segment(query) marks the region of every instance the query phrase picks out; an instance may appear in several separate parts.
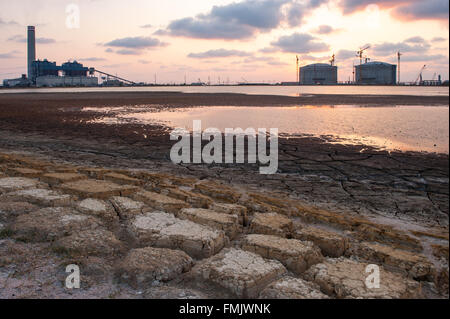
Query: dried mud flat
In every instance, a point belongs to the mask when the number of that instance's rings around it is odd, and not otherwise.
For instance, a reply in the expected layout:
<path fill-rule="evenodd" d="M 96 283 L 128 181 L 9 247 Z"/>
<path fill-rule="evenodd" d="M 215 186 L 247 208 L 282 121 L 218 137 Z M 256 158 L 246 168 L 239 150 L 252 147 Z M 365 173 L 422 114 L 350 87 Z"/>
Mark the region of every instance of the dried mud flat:
<path fill-rule="evenodd" d="M 43 100 L 18 99 L 14 103 L 0 96 L 0 298 L 435 298 L 448 297 L 448 156 L 439 154 L 389 153 L 358 146 L 345 146 L 326 143 L 326 139 L 301 138 L 280 141 L 280 173 L 269 177 L 257 174 L 257 167 L 174 165 L 166 158 L 171 145 L 163 128 L 144 126 L 106 126 L 87 123 L 94 115 L 78 112 L 83 100 L 57 99 L 40 109 Z M 81 289 L 69 290 L 63 285 L 66 277 L 65 267 L 70 264 L 78 264 L 81 271 Z M 367 264 L 378 264 L 381 268 L 381 288 L 371 290 L 365 286 Z M 114 105 L 123 105 L 130 101 L 115 99 Z M 91 105 L 101 105 L 99 99 L 90 101 Z M 245 105 L 248 101 L 236 100 Z"/>
<path fill-rule="evenodd" d="M 0 155 L 0 298 L 301 298 L 439 298 L 448 295 L 448 227 L 423 227 L 420 231 L 399 229 L 349 212 L 345 214 L 316 208 L 299 199 L 230 185 L 219 181 L 138 169 L 117 169 L 78 165 L 47 157 L 33 157 L 2 151 Z M 79 265 L 81 272 L 81 289 L 65 289 L 65 267 L 70 264 Z M 375 290 L 365 286 L 367 264 L 378 264 L 381 269 L 381 286 Z"/>

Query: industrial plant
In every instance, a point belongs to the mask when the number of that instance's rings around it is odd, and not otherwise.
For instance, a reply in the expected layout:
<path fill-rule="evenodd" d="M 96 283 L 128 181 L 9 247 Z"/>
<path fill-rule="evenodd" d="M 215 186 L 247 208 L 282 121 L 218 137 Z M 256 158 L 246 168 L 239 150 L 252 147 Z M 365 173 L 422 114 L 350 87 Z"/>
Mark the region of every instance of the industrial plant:
<path fill-rule="evenodd" d="M 353 79 L 343 82 L 338 82 L 338 67 L 334 53 L 328 63 L 317 63 L 301 66 L 299 56 L 296 57 L 296 67 L 297 77 L 295 82 L 282 82 L 277 85 L 379 85 L 414 85 L 435 86 L 442 85 L 441 76 L 434 73 L 432 80 L 424 80 L 422 74 L 427 66 L 423 66 L 414 82 L 400 82 L 400 74 L 401 57 L 403 53 L 397 52 L 398 61 L 397 65 L 379 61 L 373 61 L 366 55 L 366 51 L 371 48 L 369 44 L 356 51 L 356 56 L 359 60 L 359 65 L 353 65 Z M 148 85 L 143 83 L 138 83 L 104 72 L 92 67 L 87 67 L 76 61 L 69 61 L 60 65 L 45 59 L 36 59 L 36 31 L 34 26 L 28 26 L 27 33 L 27 74 L 23 74 L 20 78 L 3 80 L 3 87 L 70 87 L 77 86 L 84 87 L 103 86 Z M 250 83 L 243 78 L 245 82 L 238 85 L 270 85 L 263 83 Z M 191 86 L 210 85 L 210 80 L 207 84 L 200 81 L 190 84 Z M 150 85 L 157 85 L 155 77 L 155 83 Z M 101 78 L 95 76 L 97 73 Z M 448 85 L 448 80 L 444 84 Z"/>
<path fill-rule="evenodd" d="M 356 83 L 359 84 L 387 85 L 395 85 L 397 82 L 397 66 L 389 63 L 375 61 L 373 62 L 369 62 L 359 65 L 355 66 L 355 73 Z"/>
<path fill-rule="evenodd" d="M 299 83 L 303 85 L 309 85 L 324 84 L 329 85 L 338 83 L 338 68 L 334 65 L 335 59 L 334 54 L 330 63 L 332 64 L 321 63 L 317 63 L 304 66 L 300 67 L 299 74 Z"/>
<path fill-rule="evenodd" d="M 334 85 L 338 84 L 357 85 L 412 85 L 433 86 L 442 85 L 441 76 L 435 73 L 432 80 L 423 80 L 422 74 L 426 67 L 425 64 L 421 69 L 417 78 L 414 82 L 400 82 L 400 69 L 401 57 L 404 53 L 397 52 L 398 65 L 377 61 L 370 61 L 371 59 L 364 54 L 370 48 L 370 44 L 359 49 L 356 53 L 356 57 L 359 58 L 359 65 L 353 66 L 353 80 L 345 82 L 338 82 L 338 67 L 335 65 L 336 61 L 336 57 L 333 53 L 329 64 L 325 63 L 316 63 L 299 67 L 300 61 L 298 55 L 296 58 L 297 81 L 293 83 L 291 82 L 285 82 L 290 84 L 309 85 Z"/>
<path fill-rule="evenodd" d="M 86 67 L 76 61 L 69 61 L 58 66 L 55 62 L 51 62 L 46 59 L 42 60 L 36 60 L 36 38 L 34 26 L 28 26 L 27 39 L 27 74 L 23 74 L 20 78 L 12 79 L 6 79 L 2 82 L 4 87 L 24 87 L 28 86 L 43 87 L 69 87 L 73 86 L 88 87 L 99 86 L 99 78 L 95 76 L 95 73 L 101 74 L 104 81 L 102 85 L 107 85 L 111 83 L 116 86 L 120 86 L 124 83 L 135 84 L 134 82 L 115 76 L 91 67 Z"/>

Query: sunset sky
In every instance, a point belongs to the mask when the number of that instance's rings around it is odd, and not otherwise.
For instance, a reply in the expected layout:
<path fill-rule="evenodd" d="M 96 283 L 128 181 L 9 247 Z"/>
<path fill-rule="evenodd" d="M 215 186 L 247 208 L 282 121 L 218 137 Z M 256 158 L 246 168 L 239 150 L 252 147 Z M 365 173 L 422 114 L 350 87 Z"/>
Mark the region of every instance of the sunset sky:
<path fill-rule="evenodd" d="M 183 83 L 186 76 L 188 82 L 203 81 L 216 83 L 220 77 L 221 81 L 240 82 L 245 81 L 266 82 L 295 81 L 295 56 L 299 55 L 302 65 L 317 62 L 328 62 L 334 52 L 339 70 L 339 81 L 347 81 L 352 75 L 352 64 L 360 63 L 355 55 L 359 47 L 370 44 L 367 56 L 372 60 L 397 63 L 396 52 L 402 51 L 402 81 L 414 81 L 423 65 L 427 65 L 423 79 L 431 79 L 435 73 L 448 80 L 449 57 L 448 20 L 449 0 L 336 0 L 169 0 L 165 1 L 143 0 L 30 0 L 10 1 L 0 0 L 0 79 L 17 77 L 26 71 L 26 25 L 36 25 L 37 57 L 61 63 L 69 60 L 78 60 L 86 65 L 136 81 L 153 82 L 156 73 L 158 83 Z M 72 18 L 76 13 L 70 3 L 79 7 L 79 29 Z"/>

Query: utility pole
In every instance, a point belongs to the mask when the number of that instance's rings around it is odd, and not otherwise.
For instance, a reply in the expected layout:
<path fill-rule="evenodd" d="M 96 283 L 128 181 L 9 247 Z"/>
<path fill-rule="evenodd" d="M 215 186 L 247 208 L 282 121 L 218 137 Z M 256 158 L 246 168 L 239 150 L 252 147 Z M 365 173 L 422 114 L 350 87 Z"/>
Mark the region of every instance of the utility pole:
<path fill-rule="evenodd" d="M 352 75 L 353 73 L 353 84 L 355 84 L 355 65 L 353 61 Z"/>

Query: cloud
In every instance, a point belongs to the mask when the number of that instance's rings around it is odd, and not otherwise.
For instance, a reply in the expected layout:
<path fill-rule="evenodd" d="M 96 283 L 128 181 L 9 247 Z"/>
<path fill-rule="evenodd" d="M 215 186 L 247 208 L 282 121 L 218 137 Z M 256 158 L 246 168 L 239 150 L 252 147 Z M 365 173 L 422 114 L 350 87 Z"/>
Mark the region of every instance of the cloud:
<path fill-rule="evenodd" d="M 145 49 L 157 47 L 166 46 L 166 43 L 162 42 L 158 39 L 149 37 L 127 37 L 125 38 L 117 39 L 104 44 L 104 46 L 131 49 Z"/>
<path fill-rule="evenodd" d="M 287 19 L 289 27 L 295 27 L 300 25 L 305 15 L 309 13 L 312 10 L 319 7 L 330 0 L 318 0 L 300 1 L 296 1 L 290 1 L 291 3 L 287 5 Z"/>
<path fill-rule="evenodd" d="M 14 35 L 16 36 L 12 36 L 6 40 L 13 42 L 18 42 L 22 43 L 27 41 L 27 40 L 24 36 L 20 35 Z"/>
<path fill-rule="evenodd" d="M 295 33 L 288 36 L 281 36 L 278 40 L 271 43 L 272 46 L 284 52 L 295 53 L 300 53 L 321 52 L 329 50 L 329 46 L 325 43 L 321 42 L 316 38 L 308 34 Z"/>
<path fill-rule="evenodd" d="M 36 38 L 36 43 L 41 44 L 51 44 L 56 42 L 56 40 L 49 38 Z"/>
<path fill-rule="evenodd" d="M 376 5 L 382 9 L 389 9 L 393 8 L 393 15 L 406 20 L 429 19 L 449 19 L 449 0 L 377 0 L 342 0 L 338 3 L 345 15 L 346 14 L 350 14 L 360 10 L 364 10 L 370 5 Z"/>
<path fill-rule="evenodd" d="M 449 19 L 449 0 L 427 0 L 425 1 L 415 1 L 411 3 L 400 6 L 394 10 L 394 14 L 399 17 L 407 20 L 428 19 Z"/>
<path fill-rule="evenodd" d="M 261 62 L 265 63 L 269 65 L 274 65 L 278 66 L 287 65 L 287 63 L 281 61 L 274 57 L 270 56 L 250 56 L 246 58 L 243 61 L 235 63 L 236 64 L 238 63 L 246 65 L 252 63 L 256 63 Z"/>
<path fill-rule="evenodd" d="M 25 43 L 27 42 L 27 38 L 25 36 L 21 35 L 16 35 L 9 38 L 8 37 L 8 41 L 20 43 Z M 49 44 L 56 43 L 56 40 L 50 38 L 46 38 L 42 37 L 40 38 L 36 38 L 36 43 L 41 44 Z"/>
<path fill-rule="evenodd" d="M 170 35 L 170 34 L 167 30 L 161 29 L 156 30 L 154 33 L 153 31 L 153 35 L 161 36 Z"/>
<path fill-rule="evenodd" d="M 244 51 L 234 50 L 218 49 L 216 50 L 210 50 L 205 52 L 195 53 L 190 53 L 187 57 L 193 58 L 197 58 L 201 59 L 208 58 L 213 58 L 234 57 L 245 57 L 250 56 L 253 54 Z"/>
<path fill-rule="evenodd" d="M 336 58 L 338 60 L 347 60 L 352 59 L 356 57 L 356 51 L 348 50 L 344 49 L 337 51 Z"/>
<path fill-rule="evenodd" d="M 142 53 L 143 52 L 139 50 L 127 49 L 121 49 L 119 50 L 118 50 L 114 53 L 121 55 L 141 55 Z"/>
<path fill-rule="evenodd" d="M 267 64 L 275 66 L 283 66 L 288 65 L 288 63 L 279 61 L 271 61 L 267 62 Z"/>
<path fill-rule="evenodd" d="M 150 24 L 146 24 L 139 27 L 147 29 L 149 28 L 152 28 L 154 26 Z"/>
<path fill-rule="evenodd" d="M 369 5 L 376 5 L 383 8 L 392 8 L 397 6 L 403 3 L 412 3 L 416 1 L 421 1 L 419 0 L 340 0 L 339 5 L 342 10 L 344 14 L 351 14 L 357 11 L 365 10 Z"/>
<path fill-rule="evenodd" d="M 430 41 L 435 42 L 442 42 L 447 40 L 446 38 L 442 37 L 435 37 Z"/>
<path fill-rule="evenodd" d="M 108 53 L 112 53 L 115 51 L 113 49 L 109 48 L 108 48 L 104 51 Z"/>
<path fill-rule="evenodd" d="M 172 21 L 168 26 L 166 30 L 159 30 L 155 32 L 160 35 L 170 34 L 169 35 L 193 38 L 210 39 L 223 39 L 227 40 L 240 39 L 247 39 L 261 32 L 268 32 L 278 27 L 283 23 L 287 23 L 290 26 L 297 26 L 306 12 L 317 7 L 327 0 L 307 0 L 301 2 L 297 0 L 246 0 L 239 2 L 234 2 L 228 5 L 214 6 L 210 12 L 206 14 L 201 14 L 194 17 L 188 17 Z"/>
<path fill-rule="evenodd" d="M 13 59 L 18 57 L 17 55 L 18 51 L 10 51 L 12 52 L 4 53 L 0 53 L 0 59 Z"/>
<path fill-rule="evenodd" d="M 414 36 L 416 37 L 412 37 L 405 40 L 404 42 L 409 43 L 424 43 L 426 42 L 425 39 L 419 36 Z"/>
<path fill-rule="evenodd" d="M 17 26 L 20 24 L 17 22 L 12 20 L 10 21 L 6 21 L 1 18 L 0 19 L 0 26 Z"/>
<path fill-rule="evenodd" d="M 318 57 L 311 55 L 303 55 L 300 57 L 300 61 L 323 61 L 329 57 Z"/>
<path fill-rule="evenodd" d="M 402 42 L 396 43 L 385 42 L 372 47 L 373 52 L 381 56 L 387 56 L 391 54 L 395 54 L 396 52 L 400 51 L 404 53 L 410 52 L 417 53 L 424 53 L 428 51 L 431 47 L 428 43 L 412 44 L 406 41 Z"/>
<path fill-rule="evenodd" d="M 249 57 L 244 60 L 244 63 L 262 62 L 278 61 L 277 60 L 277 59 L 273 57 L 264 57 L 258 56 L 260 57 L 255 57 L 251 56 L 253 57 Z"/>
<path fill-rule="evenodd" d="M 107 59 L 103 58 L 94 57 L 90 57 L 88 58 L 81 58 L 77 59 L 80 61 L 93 62 L 105 61 Z"/>
<path fill-rule="evenodd" d="M 439 61 L 448 63 L 448 56 L 445 56 L 441 54 L 438 54 L 434 55 L 403 55 L 402 58 L 402 62 L 426 62 L 430 61 L 439 62 Z"/>
<path fill-rule="evenodd" d="M 200 19 L 188 18 L 178 20 L 174 21 L 169 24 L 167 34 L 192 38 L 213 39 L 244 39 L 253 36 L 256 32 L 256 28 L 246 25 L 240 25 L 235 23 L 222 21 L 216 18 L 202 18 Z M 161 30 L 157 33 L 161 34 Z"/>
<path fill-rule="evenodd" d="M 272 47 L 267 47 L 260 49 L 259 52 L 264 53 L 273 53 L 279 51 L 279 49 Z"/>
<path fill-rule="evenodd" d="M 103 65 L 100 67 L 105 68 L 110 68 L 114 69 L 124 67 L 130 65 L 130 63 L 118 63 L 116 64 Z"/>
<path fill-rule="evenodd" d="M 320 25 L 315 31 L 314 29 L 314 33 L 323 34 L 329 34 L 335 32 L 333 31 L 337 31 L 334 28 L 328 25 Z"/>

